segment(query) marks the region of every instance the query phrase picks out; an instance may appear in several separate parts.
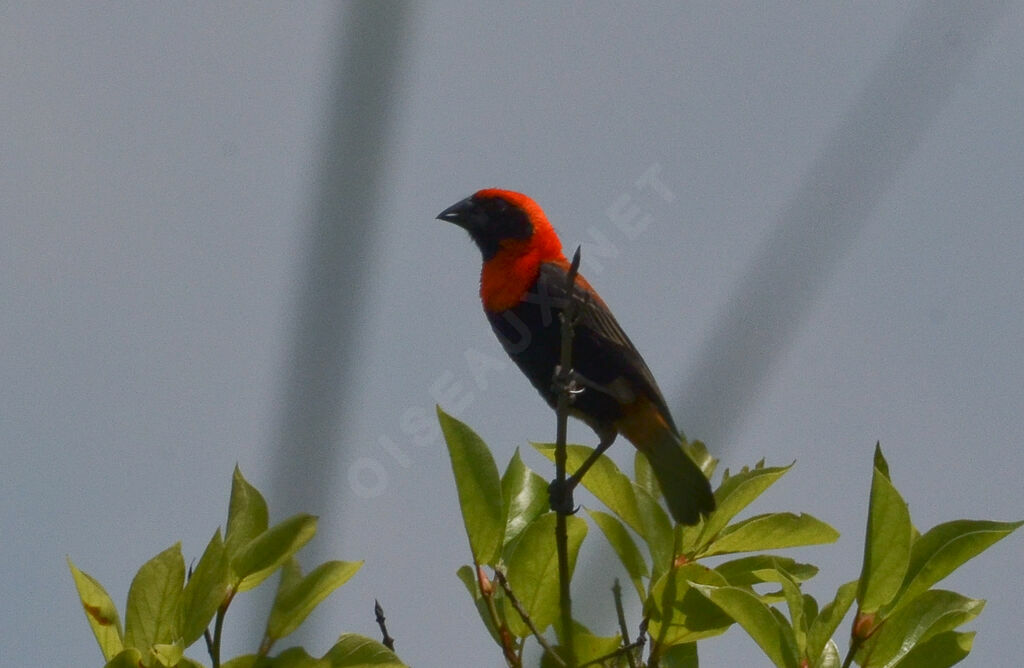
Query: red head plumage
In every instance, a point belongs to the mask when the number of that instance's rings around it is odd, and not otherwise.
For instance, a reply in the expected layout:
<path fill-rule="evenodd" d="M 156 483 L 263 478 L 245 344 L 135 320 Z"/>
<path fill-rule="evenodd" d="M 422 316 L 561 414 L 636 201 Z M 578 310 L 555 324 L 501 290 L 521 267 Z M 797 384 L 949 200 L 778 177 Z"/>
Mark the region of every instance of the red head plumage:
<path fill-rule="evenodd" d="M 455 223 L 465 228 L 480 248 L 484 259 L 481 275 L 481 298 L 486 309 L 491 312 L 503 311 L 518 304 L 537 278 L 542 262 L 566 263 L 561 242 L 542 209 L 534 200 L 523 194 L 508 190 L 489 188 L 479 191 L 442 212 L 437 218 Z"/>

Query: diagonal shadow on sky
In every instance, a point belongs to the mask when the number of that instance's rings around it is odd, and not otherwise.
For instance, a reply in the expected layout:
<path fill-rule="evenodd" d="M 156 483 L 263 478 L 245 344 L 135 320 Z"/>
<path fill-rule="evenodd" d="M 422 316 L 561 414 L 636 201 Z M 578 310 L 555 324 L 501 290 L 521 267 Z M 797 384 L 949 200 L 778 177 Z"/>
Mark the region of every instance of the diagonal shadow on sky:
<path fill-rule="evenodd" d="M 923 2 L 908 19 L 904 31 L 872 71 L 861 94 L 849 108 L 810 167 L 803 182 L 776 217 L 775 225 L 712 327 L 697 360 L 682 382 L 676 417 L 687 436 L 704 440 L 716 455 L 728 451 L 730 438 L 759 400 L 759 393 L 776 360 L 784 355 L 843 256 L 851 247 L 899 169 L 905 164 L 951 96 L 969 65 L 1011 3 L 1004 0 L 962 3 L 945 0 L 941 2 Z"/>

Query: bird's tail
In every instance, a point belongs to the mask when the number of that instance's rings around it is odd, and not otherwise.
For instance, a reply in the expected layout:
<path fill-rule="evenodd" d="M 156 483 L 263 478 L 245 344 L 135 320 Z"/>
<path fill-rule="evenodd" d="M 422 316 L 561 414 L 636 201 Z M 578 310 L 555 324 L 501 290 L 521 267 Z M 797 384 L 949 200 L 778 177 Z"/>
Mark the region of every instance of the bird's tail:
<path fill-rule="evenodd" d="M 672 516 L 676 522 L 688 525 L 696 525 L 702 515 L 706 515 L 715 509 L 715 501 L 709 481 L 702 471 L 684 450 L 680 439 L 652 405 L 648 409 L 640 408 L 641 414 L 631 415 L 620 423 L 620 431 L 629 440 L 648 458 Z"/>

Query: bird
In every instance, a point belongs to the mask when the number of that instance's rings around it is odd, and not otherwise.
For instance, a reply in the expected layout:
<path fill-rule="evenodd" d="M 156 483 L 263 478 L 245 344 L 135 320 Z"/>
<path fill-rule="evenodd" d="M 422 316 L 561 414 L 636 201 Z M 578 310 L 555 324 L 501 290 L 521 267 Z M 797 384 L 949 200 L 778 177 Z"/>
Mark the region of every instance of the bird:
<path fill-rule="evenodd" d="M 683 448 L 683 440 L 651 371 L 610 310 L 592 286 L 577 273 L 569 290 L 570 263 L 563 253 L 561 241 L 541 207 L 531 198 L 519 192 L 486 187 L 446 208 L 435 218 L 461 226 L 478 246 L 482 256 L 480 296 L 487 319 L 506 352 L 550 406 L 556 408 L 560 390 L 553 381 L 560 364 L 561 335 L 560 316 L 575 299 L 571 379 L 574 390 L 568 414 L 589 426 L 599 438 L 599 445 L 560 490 L 549 488 L 552 508 L 561 512 L 572 512 L 572 491 L 590 466 L 621 434 L 647 457 L 671 515 L 678 524 L 694 525 L 715 509 L 715 500 L 708 478 Z"/>

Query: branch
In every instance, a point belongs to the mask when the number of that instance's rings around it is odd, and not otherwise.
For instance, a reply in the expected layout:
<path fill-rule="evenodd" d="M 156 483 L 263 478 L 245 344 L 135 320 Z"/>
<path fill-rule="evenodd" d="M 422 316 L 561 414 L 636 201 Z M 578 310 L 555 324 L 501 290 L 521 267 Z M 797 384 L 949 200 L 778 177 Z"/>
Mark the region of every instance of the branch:
<path fill-rule="evenodd" d="M 592 659 L 581 665 L 577 668 L 585 668 L 589 666 L 604 666 L 610 660 L 625 656 L 631 668 L 639 668 L 637 661 L 636 652 L 642 649 L 645 643 L 646 619 L 641 625 L 641 629 L 637 640 L 630 642 L 621 600 L 621 588 L 617 577 L 612 588 L 623 644 L 615 650 L 605 655 Z M 617 661 L 614 665 L 620 665 Z"/>
<path fill-rule="evenodd" d="M 207 637 L 208 649 L 211 655 L 211 660 L 213 668 L 219 668 L 220 664 L 220 654 L 223 625 L 226 612 L 236 592 L 233 588 L 231 589 L 218 609 L 216 614 L 213 637 L 211 642 L 208 636 L 208 631 L 203 635 Z"/>
<path fill-rule="evenodd" d="M 612 589 L 619 626 L 624 648 L 628 648 L 626 655 L 630 668 L 638 668 L 635 657 L 632 650 L 629 634 L 622 602 L 622 593 L 620 584 L 618 578 L 615 578 Z M 642 634 L 638 639 L 638 643 L 642 646 L 643 640 Z"/>
<path fill-rule="evenodd" d="M 560 493 L 566 489 L 566 446 L 568 413 L 572 397 L 571 371 L 572 367 L 572 354 L 575 320 L 577 316 L 577 302 L 573 296 L 580 260 L 580 247 L 577 248 L 566 277 L 567 306 L 560 312 L 561 338 L 560 363 L 555 381 L 558 390 L 555 458 L 556 472 L 556 488 Z M 570 591 L 570 577 L 568 560 L 567 513 L 572 509 L 561 508 L 556 514 L 556 539 L 559 572 L 561 641 L 570 667 L 576 665 Z"/>
<path fill-rule="evenodd" d="M 376 621 L 381 631 L 383 644 L 390 650 L 394 651 L 394 639 L 389 634 L 386 625 L 386 619 L 382 607 L 377 599 L 375 599 L 374 611 Z"/>
<path fill-rule="evenodd" d="M 561 666 L 566 666 L 566 664 L 541 634 L 526 611 L 512 591 L 507 581 L 505 574 L 499 569 L 494 569 L 495 577 L 505 593 L 510 603 L 530 630 L 533 635 L 546 652 Z"/>
<path fill-rule="evenodd" d="M 474 562 L 478 585 L 492 623 L 499 637 L 502 649 L 507 665 L 513 667 L 522 665 L 521 658 L 517 656 L 517 649 L 515 640 L 509 631 L 502 618 L 498 613 L 494 598 L 494 587 L 481 566 Z M 523 647 L 518 647 L 520 655 Z"/>

